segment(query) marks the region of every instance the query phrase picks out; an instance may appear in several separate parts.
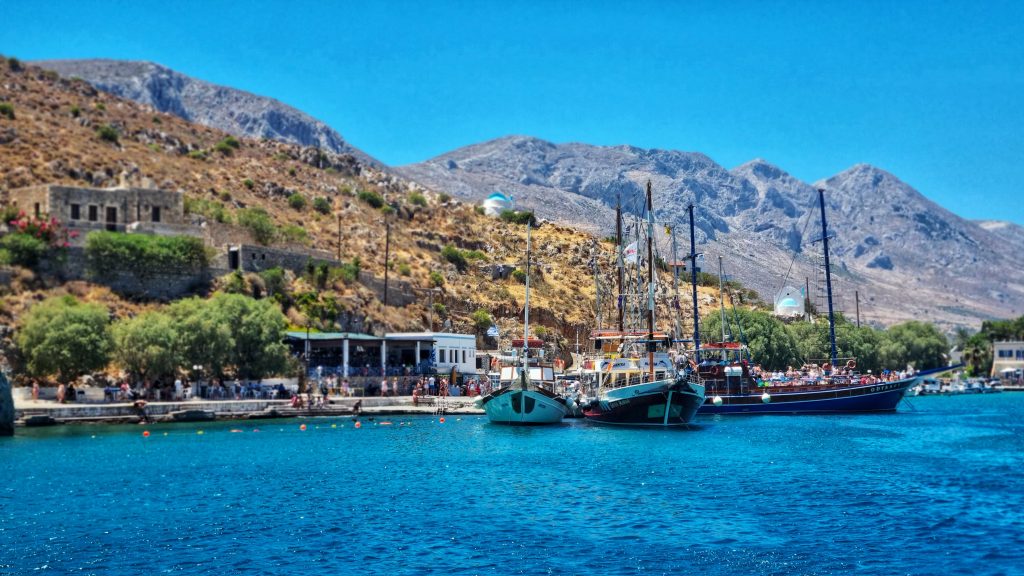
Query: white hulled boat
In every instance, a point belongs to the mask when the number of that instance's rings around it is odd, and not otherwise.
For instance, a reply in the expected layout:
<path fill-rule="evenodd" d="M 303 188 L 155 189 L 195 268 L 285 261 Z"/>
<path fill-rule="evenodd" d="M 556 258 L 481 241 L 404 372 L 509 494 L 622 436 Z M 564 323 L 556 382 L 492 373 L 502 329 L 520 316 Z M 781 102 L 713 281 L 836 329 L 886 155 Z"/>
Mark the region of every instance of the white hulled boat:
<path fill-rule="evenodd" d="M 560 423 L 568 412 L 565 400 L 554 393 L 554 372 L 552 367 L 540 365 L 539 358 L 531 359 L 530 348 L 541 348 L 543 343 L 539 340 L 529 338 L 529 304 L 530 228 L 528 224 L 527 233 L 527 252 L 524 330 L 520 356 L 513 365 L 503 366 L 501 370 L 500 388 L 478 399 L 477 404 L 483 408 L 492 423 L 514 425 L 539 425 Z"/>

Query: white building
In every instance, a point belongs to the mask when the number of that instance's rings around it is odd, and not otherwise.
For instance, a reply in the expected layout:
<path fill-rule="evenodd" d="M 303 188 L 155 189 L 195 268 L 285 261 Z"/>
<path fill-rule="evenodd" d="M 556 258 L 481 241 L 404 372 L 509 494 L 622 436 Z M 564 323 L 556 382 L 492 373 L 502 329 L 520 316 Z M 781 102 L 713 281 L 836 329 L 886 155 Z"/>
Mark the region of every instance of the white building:
<path fill-rule="evenodd" d="M 439 373 L 448 372 L 454 367 L 461 373 L 476 373 L 476 336 L 469 334 L 459 334 L 436 332 L 417 332 L 415 333 L 389 333 L 385 335 L 385 340 L 389 342 L 417 342 L 415 357 L 425 356 L 429 347 L 429 355 Z"/>
<path fill-rule="evenodd" d="M 512 198 L 499 192 L 494 192 L 487 197 L 483 203 L 483 207 L 485 215 L 496 217 L 500 216 L 503 211 L 508 210 L 514 210 L 514 203 Z"/>
<path fill-rule="evenodd" d="M 993 357 L 991 377 L 1000 378 L 1004 380 L 1019 382 L 1024 374 L 1024 342 L 1016 341 L 1010 341 L 1006 342 L 993 342 Z"/>
<path fill-rule="evenodd" d="M 805 311 L 803 290 L 790 286 L 786 286 L 776 295 L 774 308 L 776 316 L 785 317 L 802 317 Z"/>

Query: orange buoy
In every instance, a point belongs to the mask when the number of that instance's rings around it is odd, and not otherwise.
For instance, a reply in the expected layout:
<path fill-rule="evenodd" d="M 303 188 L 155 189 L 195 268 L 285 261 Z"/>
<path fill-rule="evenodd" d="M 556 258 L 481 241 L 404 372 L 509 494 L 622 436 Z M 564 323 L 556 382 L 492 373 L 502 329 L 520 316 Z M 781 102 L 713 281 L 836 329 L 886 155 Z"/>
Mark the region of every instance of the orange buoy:
<path fill-rule="evenodd" d="M 439 420 L 440 423 L 445 423 L 445 418 L 443 417 L 442 416 Z"/>
<path fill-rule="evenodd" d="M 358 429 L 359 427 L 360 429 L 362 425 L 361 422 L 357 421 L 354 423 L 354 427 Z"/>
<path fill-rule="evenodd" d="M 150 432 L 147 430 L 142 433 L 143 437 L 148 437 L 150 436 Z"/>
<path fill-rule="evenodd" d="M 307 428 L 308 427 L 304 424 L 303 424 L 299 427 L 301 431 L 305 431 Z"/>
<path fill-rule="evenodd" d="M 388 421 L 382 421 L 384 422 L 380 422 L 379 425 L 383 426 L 392 425 L 392 422 Z"/>

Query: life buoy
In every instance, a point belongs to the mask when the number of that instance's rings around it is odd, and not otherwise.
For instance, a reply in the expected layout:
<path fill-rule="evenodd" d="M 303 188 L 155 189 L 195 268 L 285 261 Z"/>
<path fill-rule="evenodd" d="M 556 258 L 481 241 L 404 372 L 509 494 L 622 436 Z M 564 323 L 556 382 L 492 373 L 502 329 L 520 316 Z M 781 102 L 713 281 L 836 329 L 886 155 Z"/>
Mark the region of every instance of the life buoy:
<path fill-rule="evenodd" d="M 846 368 L 851 370 L 857 367 L 855 366 L 857 365 L 855 360 L 851 359 L 846 364 Z"/>

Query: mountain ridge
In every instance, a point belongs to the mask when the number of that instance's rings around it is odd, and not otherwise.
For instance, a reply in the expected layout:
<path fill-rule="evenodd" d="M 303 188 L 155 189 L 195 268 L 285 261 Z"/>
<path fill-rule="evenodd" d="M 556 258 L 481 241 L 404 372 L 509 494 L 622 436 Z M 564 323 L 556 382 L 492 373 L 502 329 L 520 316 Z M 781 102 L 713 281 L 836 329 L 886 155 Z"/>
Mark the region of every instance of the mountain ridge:
<path fill-rule="evenodd" d="M 862 297 L 861 306 L 871 320 L 885 324 L 926 316 L 945 326 L 976 325 L 983 319 L 1013 315 L 1024 308 L 1024 287 L 1005 278 L 993 280 L 988 270 L 1007 269 L 1015 261 L 1012 247 L 1024 246 L 1024 227 L 1002 226 L 995 232 L 943 208 L 883 168 L 861 163 L 813 183 L 804 182 L 760 157 L 727 171 L 703 153 L 573 143 L 558 144 L 529 136 L 515 135 L 489 140 L 442 154 L 425 162 L 397 167 L 396 171 L 422 184 L 450 192 L 468 201 L 478 201 L 496 189 L 514 195 L 519 207 L 535 210 L 539 216 L 606 235 L 613 227 L 615 198 L 622 197 L 628 211 L 635 213 L 635 201 L 647 179 L 653 182 L 657 220 L 675 228 L 686 226 L 685 207 L 694 202 L 698 243 L 732 261 L 733 277 L 758 290 L 769 301 L 783 283 L 803 284 L 820 275 L 815 239 L 821 237 L 816 188 L 825 188 L 836 282 L 847 292 L 839 297 L 853 302 L 855 292 Z"/>
<path fill-rule="evenodd" d="M 380 169 L 384 164 L 348 143 L 339 133 L 325 123 L 300 110 L 273 98 L 195 78 L 154 62 L 104 59 L 39 60 L 31 64 L 56 72 L 62 76 L 81 78 L 103 91 L 150 106 L 159 111 L 173 114 L 187 120 L 222 130 L 240 137 L 264 137 L 306 146 L 318 146 L 337 153 L 349 154 Z"/>

